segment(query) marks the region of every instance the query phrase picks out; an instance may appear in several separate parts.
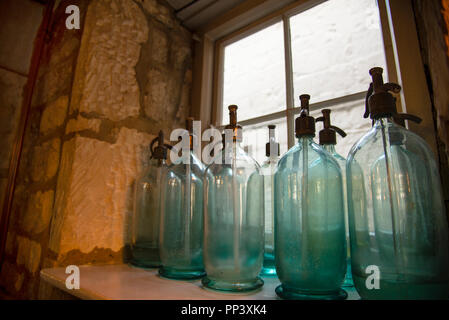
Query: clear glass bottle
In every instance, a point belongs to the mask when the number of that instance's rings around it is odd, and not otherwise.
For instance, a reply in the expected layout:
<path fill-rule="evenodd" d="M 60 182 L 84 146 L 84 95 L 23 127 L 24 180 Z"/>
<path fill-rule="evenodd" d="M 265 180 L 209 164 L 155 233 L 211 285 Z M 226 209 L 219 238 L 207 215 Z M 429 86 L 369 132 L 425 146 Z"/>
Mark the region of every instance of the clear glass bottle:
<path fill-rule="evenodd" d="M 313 141 L 315 134 L 315 119 L 309 115 L 309 95 L 301 95 L 301 114 L 296 120 L 295 130 L 298 143 L 293 147 L 280 159 L 275 177 L 275 228 L 276 272 L 282 284 L 276 288 L 276 293 L 281 297 L 287 299 L 345 299 L 347 294 L 341 287 L 345 276 L 346 268 L 346 250 L 342 180 L 340 167 L 334 158 L 320 146 Z"/>
<path fill-rule="evenodd" d="M 264 235 L 263 188 L 263 178 L 260 172 L 260 168 L 256 161 L 246 154 L 241 147 L 242 135 L 241 128 L 237 123 L 237 105 L 229 106 L 230 114 L 230 123 L 225 130 L 225 145 L 218 159 L 207 167 L 204 177 L 205 188 L 204 237 L 204 262 L 207 276 L 201 280 L 205 287 L 223 291 L 239 292 L 253 290 L 263 285 L 262 279 L 258 276 L 261 270 L 263 261 Z"/>
<path fill-rule="evenodd" d="M 275 125 L 269 125 L 269 141 L 266 145 L 266 153 L 267 159 L 262 165 L 261 170 L 264 180 L 264 203 L 265 225 L 265 238 L 264 257 L 263 266 L 261 274 L 267 276 L 276 275 L 274 243 L 274 176 L 279 159 L 280 151 L 280 146 L 275 139 Z"/>
<path fill-rule="evenodd" d="M 161 183 L 162 175 L 166 168 L 167 150 L 171 146 L 164 144 L 163 132 L 160 131 L 158 137 L 152 141 L 149 148 L 151 156 L 142 173 L 136 180 L 134 194 L 134 209 L 132 217 L 131 230 L 131 264 L 139 267 L 148 268 L 160 267 L 159 245 L 158 242 L 159 237 L 161 188 Z"/>
<path fill-rule="evenodd" d="M 325 150 L 329 152 L 339 165 L 342 173 L 342 186 L 343 190 L 345 225 L 347 252 L 347 267 L 345 279 L 342 287 L 353 287 L 353 283 L 351 270 L 350 249 L 350 244 L 348 220 L 347 201 L 346 174 L 346 160 L 344 157 L 337 153 L 335 146 L 337 142 L 336 133 L 340 134 L 340 136 L 345 137 L 346 133 L 341 129 L 335 126 L 331 125 L 330 115 L 331 111 L 330 109 L 323 109 L 322 112 L 323 116 L 316 119 L 317 122 L 322 121 L 323 123 L 323 129 L 319 133 L 319 143 Z"/>
<path fill-rule="evenodd" d="M 161 219 L 160 252 L 162 267 L 158 270 L 161 276 L 174 279 L 192 279 L 199 278 L 205 275 L 202 252 L 203 236 L 203 180 L 204 167 L 193 151 L 193 118 L 187 118 L 187 125 L 190 147 L 187 152 L 183 152 L 179 160 L 171 165 L 164 176 L 162 199 L 163 206 Z"/>
<path fill-rule="evenodd" d="M 373 81 L 368 92 L 366 116 L 370 115 L 374 122 L 373 128 L 353 146 L 348 156 L 347 167 L 348 210 L 351 241 L 352 271 L 355 287 L 363 299 L 444 299 L 449 297 L 449 275 L 447 271 L 449 267 L 448 228 L 437 166 L 432 152 L 424 140 L 412 132 L 394 123 L 399 116 L 396 111 L 396 100 L 389 91 L 399 92 L 400 88 L 397 84 L 383 83 L 382 68 L 374 68 L 370 70 Z"/>

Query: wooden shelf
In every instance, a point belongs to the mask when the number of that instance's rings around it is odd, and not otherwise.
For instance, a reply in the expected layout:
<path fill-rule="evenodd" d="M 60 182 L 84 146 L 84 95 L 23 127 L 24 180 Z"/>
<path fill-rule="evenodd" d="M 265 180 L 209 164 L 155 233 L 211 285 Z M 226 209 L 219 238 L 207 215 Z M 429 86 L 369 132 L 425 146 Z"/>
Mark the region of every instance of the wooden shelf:
<path fill-rule="evenodd" d="M 157 273 L 157 269 L 152 269 L 146 270 L 137 268 L 124 264 L 118 265 L 92 265 L 80 266 L 80 289 L 68 289 L 64 283 L 69 275 L 65 273 L 65 268 L 58 268 L 42 269 L 40 275 L 42 280 L 72 295 L 82 299 L 111 300 L 279 300 L 274 289 L 280 284 L 277 277 L 263 277 L 265 283 L 262 288 L 256 291 L 248 293 L 222 293 L 203 288 L 200 280 L 190 281 L 183 281 L 171 280 L 159 277 Z M 354 288 L 345 289 L 348 293 L 348 299 L 360 299 Z"/>

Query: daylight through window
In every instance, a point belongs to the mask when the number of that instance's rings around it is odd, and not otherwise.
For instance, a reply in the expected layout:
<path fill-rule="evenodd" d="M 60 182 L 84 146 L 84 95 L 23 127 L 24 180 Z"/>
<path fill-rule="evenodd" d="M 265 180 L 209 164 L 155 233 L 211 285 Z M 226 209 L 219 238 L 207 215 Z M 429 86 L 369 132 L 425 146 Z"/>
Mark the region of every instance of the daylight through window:
<path fill-rule="evenodd" d="M 376 0 L 329 0 L 319 1 L 317 5 L 293 14 L 280 16 L 269 25 L 245 37 L 225 44 L 222 52 L 223 76 L 221 82 L 222 94 L 218 103 L 220 110 L 216 125 L 226 125 L 229 121 L 227 107 L 231 104 L 238 104 L 239 121 L 244 127 L 244 144 L 251 155 L 261 164 L 265 158 L 265 144 L 268 138 L 267 124 L 275 124 L 277 137 L 281 145 L 281 155 L 294 143 L 294 132 L 293 119 L 297 116 L 300 94 L 306 93 L 311 95 L 311 114 L 318 117 L 322 108 L 330 108 L 332 112 L 332 122 L 346 131 L 348 135 L 345 139 L 338 138 L 337 151 L 346 157 L 350 148 L 371 125 L 370 120 L 360 121 L 364 108 L 364 96 L 370 81 L 368 70 L 376 65 L 386 69 L 385 55 L 379 13 Z M 317 131 L 321 129 L 322 124 L 317 124 Z"/>

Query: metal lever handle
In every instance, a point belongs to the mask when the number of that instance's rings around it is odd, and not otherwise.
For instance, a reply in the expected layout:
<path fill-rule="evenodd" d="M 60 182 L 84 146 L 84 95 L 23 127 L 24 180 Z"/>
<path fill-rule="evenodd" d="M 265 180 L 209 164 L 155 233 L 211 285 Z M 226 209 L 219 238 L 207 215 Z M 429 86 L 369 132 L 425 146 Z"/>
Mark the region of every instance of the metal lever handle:
<path fill-rule="evenodd" d="M 347 135 L 341 128 L 331 125 L 330 124 L 330 117 L 329 119 L 330 110 L 327 110 L 325 109 L 321 111 L 327 116 L 321 116 L 315 119 L 316 122 L 322 121 L 324 124 L 324 128 L 327 129 L 332 129 L 337 132 L 340 136 L 344 137 Z M 326 121 L 327 120 L 329 121 Z"/>
<path fill-rule="evenodd" d="M 374 88 L 373 83 L 370 83 L 365 99 L 365 111 L 363 116 L 364 118 L 368 118 L 370 114 L 369 105 L 368 101 L 369 101 L 370 96 L 373 94 L 374 90 Z"/>
<path fill-rule="evenodd" d="M 150 158 L 153 158 L 154 151 L 155 147 L 154 148 L 155 143 L 159 140 L 159 137 L 157 137 L 153 139 L 150 144 L 150 151 L 151 155 Z"/>
<path fill-rule="evenodd" d="M 335 126 L 332 126 L 331 124 L 330 128 L 331 128 L 337 132 L 339 134 L 341 135 L 339 136 L 345 137 L 347 134 L 341 129 Z"/>
<path fill-rule="evenodd" d="M 419 117 L 411 114 L 403 113 L 399 113 L 393 116 L 394 123 L 395 122 L 404 127 L 405 127 L 405 120 L 412 121 L 418 124 L 422 122 L 422 119 Z"/>

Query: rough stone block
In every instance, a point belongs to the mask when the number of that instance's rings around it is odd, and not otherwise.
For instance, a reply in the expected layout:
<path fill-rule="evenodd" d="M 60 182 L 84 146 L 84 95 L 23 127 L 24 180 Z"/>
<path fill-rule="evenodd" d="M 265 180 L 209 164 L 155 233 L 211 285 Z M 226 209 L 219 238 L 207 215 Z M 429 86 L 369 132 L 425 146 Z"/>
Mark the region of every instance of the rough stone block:
<path fill-rule="evenodd" d="M 37 79 L 32 99 L 32 107 L 36 107 L 55 100 L 57 98 L 63 95 L 67 95 L 70 91 L 72 84 L 73 71 L 74 67 L 72 59 L 68 59 L 57 65 L 53 66 Z"/>
<path fill-rule="evenodd" d="M 74 33 L 67 29 L 65 30 L 66 34 L 60 40 L 56 45 L 54 43 L 50 52 L 51 56 L 49 58 L 48 64 L 47 68 L 50 68 L 64 62 L 65 61 L 72 57 L 76 58 L 80 44 L 80 40 L 75 36 L 71 36 L 70 33 Z"/>
<path fill-rule="evenodd" d="M 152 28 L 150 33 L 150 37 L 152 44 L 152 56 L 153 64 L 159 64 L 164 65 L 167 63 L 168 55 L 168 38 L 166 33 L 161 30 L 157 28 Z"/>
<path fill-rule="evenodd" d="M 39 234 L 47 229 L 49 225 L 51 218 L 53 210 L 54 190 L 43 192 L 39 191 L 31 195 L 25 215 L 21 221 L 21 226 L 24 231 L 33 234 Z"/>
<path fill-rule="evenodd" d="M 27 270 L 32 273 L 37 271 L 40 263 L 41 253 L 41 245 L 35 241 L 29 239 L 24 237 L 19 236 L 17 237 L 18 245 L 18 250 L 17 257 L 16 261 L 17 265 L 24 265 Z"/>
<path fill-rule="evenodd" d="M 116 143 L 112 144 L 94 139 L 77 136 L 64 143 L 55 203 L 55 216 L 52 222 L 50 237 L 50 249 L 62 256 L 70 251 L 78 250 L 82 253 L 89 253 L 96 248 L 109 248 L 115 252 L 123 249 L 128 237 L 128 222 L 132 208 L 132 188 L 134 180 L 141 168 L 143 150 L 151 140 L 151 136 L 133 129 L 121 128 Z"/>
<path fill-rule="evenodd" d="M 8 231 L 7 236 L 6 244 L 5 248 L 5 252 L 10 255 L 13 255 L 16 245 L 16 235 L 12 231 Z"/>
<path fill-rule="evenodd" d="M 158 0 L 137 0 L 136 2 L 140 3 L 146 12 L 154 16 L 158 14 L 159 10 L 159 5 L 157 1 Z"/>
<path fill-rule="evenodd" d="M 156 18 L 158 20 L 167 26 L 167 27 L 172 28 L 177 24 L 171 13 L 171 9 L 165 6 L 160 5 L 159 8 L 159 12 Z"/>
<path fill-rule="evenodd" d="M 139 115 L 139 89 L 136 78 L 135 67 L 139 58 L 141 45 L 148 39 L 148 26 L 145 16 L 136 3 L 131 0 L 92 1 L 87 12 L 86 19 L 73 92 L 76 96 L 71 110 L 76 110 L 79 100 L 79 110 L 88 113 L 94 113 L 116 121 Z"/>
<path fill-rule="evenodd" d="M 192 51 L 191 48 L 183 44 L 181 45 L 174 45 L 172 52 L 174 56 L 174 64 L 175 70 L 183 70 L 188 62 L 191 60 L 191 55 Z"/>
<path fill-rule="evenodd" d="M 24 278 L 23 274 L 18 271 L 16 266 L 8 261 L 4 261 L 2 265 L 0 277 L 0 285 L 4 288 L 10 293 L 12 293 L 16 292 L 20 290 L 23 283 L 23 278 Z"/>
<path fill-rule="evenodd" d="M 56 173 L 59 167 L 60 149 L 61 142 L 59 138 L 55 138 L 42 144 L 43 145 L 34 147 L 33 156 L 33 160 L 30 174 L 33 181 L 37 182 L 51 179 Z"/>
<path fill-rule="evenodd" d="M 43 112 L 41 119 L 40 127 L 40 131 L 44 134 L 54 129 L 55 129 L 63 124 L 67 114 L 68 102 L 68 96 L 61 96 L 47 106 Z"/>
<path fill-rule="evenodd" d="M 22 273 L 20 273 L 17 278 L 14 284 L 14 287 L 16 291 L 20 291 L 20 290 L 22 287 L 24 279 L 24 274 Z"/>
<path fill-rule="evenodd" d="M 184 83 L 182 87 L 181 96 L 177 114 L 176 115 L 176 119 L 181 119 L 187 117 L 187 114 L 190 109 L 190 99 L 191 87 L 188 83 Z"/>
<path fill-rule="evenodd" d="M 140 3 L 145 11 L 149 14 L 155 19 L 169 28 L 173 28 L 179 26 L 179 22 L 175 20 L 169 8 L 163 5 L 158 3 L 158 1 L 154 0 L 136 0 L 136 2 Z"/>
<path fill-rule="evenodd" d="M 91 130 L 97 133 L 98 133 L 100 129 L 101 121 L 100 119 L 89 119 L 79 116 L 78 118 L 74 119 L 70 119 L 66 127 L 66 134 L 68 134 L 85 130 Z"/>
<path fill-rule="evenodd" d="M 23 89 L 27 79 L 26 77 L 1 69 L 0 70 L 0 147 L 0 168 L 8 168 L 9 166 L 10 154 L 15 133 L 17 128 L 18 120 L 19 120 Z"/>
<path fill-rule="evenodd" d="M 148 82 L 145 90 L 146 94 L 143 99 L 145 115 L 149 118 L 159 123 L 161 128 L 167 128 L 166 130 L 172 129 L 174 124 L 181 123 L 185 116 L 179 117 L 182 115 L 186 115 L 188 113 L 190 102 L 190 84 L 184 84 L 184 73 L 180 72 L 174 72 L 169 75 L 156 69 L 151 69 L 148 74 Z"/>
<path fill-rule="evenodd" d="M 165 117 L 169 110 L 175 107 L 168 104 L 170 97 L 171 91 L 168 87 L 168 80 L 166 74 L 159 71 L 155 69 L 151 69 L 148 76 L 149 80 L 146 92 L 148 92 L 144 102 L 146 116 L 159 122 L 165 119 Z"/>
<path fill-rule="evenodd" d="M 188 69 L 185 74 L 184 79 L 184 83 L 189 84 L 193 83 L 192 82 L 193 78 L 192 70 L 190 69 Z"/>

